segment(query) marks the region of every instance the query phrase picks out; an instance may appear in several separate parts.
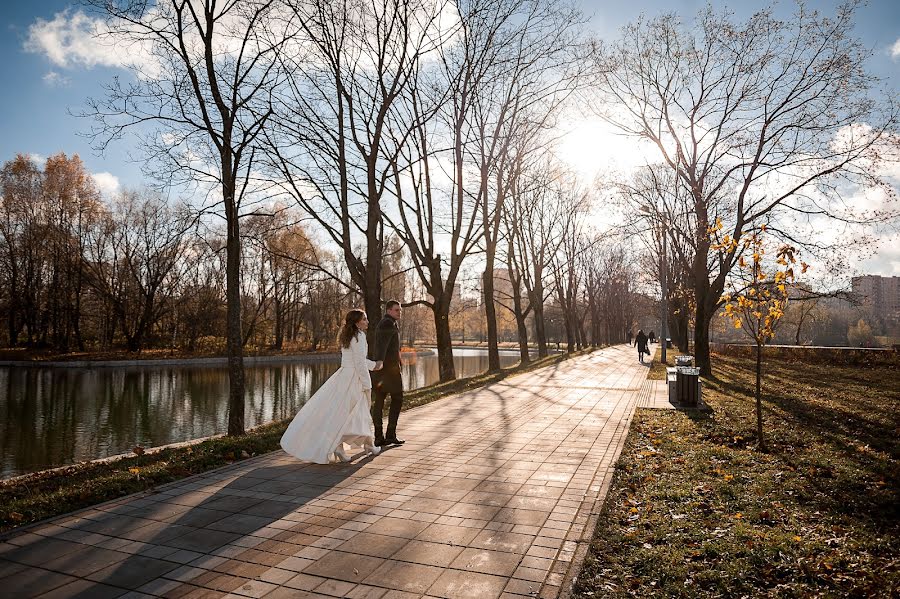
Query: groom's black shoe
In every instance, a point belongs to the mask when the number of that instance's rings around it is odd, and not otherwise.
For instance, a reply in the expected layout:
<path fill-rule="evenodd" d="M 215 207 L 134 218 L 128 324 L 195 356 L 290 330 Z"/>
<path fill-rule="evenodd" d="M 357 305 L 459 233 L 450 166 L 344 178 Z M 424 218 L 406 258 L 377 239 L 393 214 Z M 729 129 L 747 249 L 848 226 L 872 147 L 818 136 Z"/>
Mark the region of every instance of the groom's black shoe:
<path fill-rule="evenodd" d="M 396 437 L 385 438 L 384 443 L 386 445 L 401 445 L 405 443 L 406 441 L 398 438 Z"/>
<path fill-rule="evenodd" d="M 382 447 L 389 444 L 384 440 L 386 439 L 383 438 L 376 438 L 374 441 L 374 445 L 378 447 Z"/>

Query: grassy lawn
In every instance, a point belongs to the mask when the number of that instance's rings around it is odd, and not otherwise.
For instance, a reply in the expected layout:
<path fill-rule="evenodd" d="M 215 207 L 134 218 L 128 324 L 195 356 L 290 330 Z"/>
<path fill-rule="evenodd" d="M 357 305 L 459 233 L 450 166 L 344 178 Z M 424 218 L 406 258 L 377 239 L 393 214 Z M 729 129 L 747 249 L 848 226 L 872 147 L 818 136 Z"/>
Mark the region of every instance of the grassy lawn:
<path fill-rule="evenodd" d="M 22 477 L 0 483 L 0 532 L 13 528 L 157 486 L 280 448 L 279 441 L 289 421 L 282 421 L 255 428 L 242 437 L 218 437 L 193 444 L 105 462 L 91 462 Z M 553 355 L 526 365 L 505 369 L 498 373 L 486 374 L 423 388 L 407 393 L 404 398 L 404 410 L 431 402 L 446 396 L 494 382 L 516 374 L 557 363 L 590 350 L 570 354 Z"/>
<path fill-rule="evenodd" d="M 649 410 L 637 411 L 597 526 L 590 551 L 576 585 L 575 597 L 816 597 L 896 597 L 900 591 L 900 381 L 897 364 L 855 368 L 783 361 L 767 366 L 764 378 L 765 432 L 772 451 L 763 454 L 756 449 L 752 392 L 753 388 L 752 361 L 746 358 L 715 356 L 715 379 L 705 382 L 704 399 L 714 411 L 706 414 Z"/>

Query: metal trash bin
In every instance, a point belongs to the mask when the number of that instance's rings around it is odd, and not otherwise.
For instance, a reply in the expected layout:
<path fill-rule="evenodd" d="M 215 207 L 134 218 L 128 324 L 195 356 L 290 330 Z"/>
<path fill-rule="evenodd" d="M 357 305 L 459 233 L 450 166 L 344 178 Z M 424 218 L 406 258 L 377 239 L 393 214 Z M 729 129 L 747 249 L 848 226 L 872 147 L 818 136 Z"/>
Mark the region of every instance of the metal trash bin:
<path fill-rule="evenodd" d="M 700 369 L 692 367 L 680 366 L 676 368 L 676 401 L 681 405 L 693 407 L 698 406 L 700 398 Z"/>
<path fill-rule="evenodd" d="M 693 360 L 694 360 L 693 356 L 689 355 L 680 355 L 675 357 L 675 365 L 676 367 L 680 366 L 685 367 L 692 367 L 694 364 Z"/>

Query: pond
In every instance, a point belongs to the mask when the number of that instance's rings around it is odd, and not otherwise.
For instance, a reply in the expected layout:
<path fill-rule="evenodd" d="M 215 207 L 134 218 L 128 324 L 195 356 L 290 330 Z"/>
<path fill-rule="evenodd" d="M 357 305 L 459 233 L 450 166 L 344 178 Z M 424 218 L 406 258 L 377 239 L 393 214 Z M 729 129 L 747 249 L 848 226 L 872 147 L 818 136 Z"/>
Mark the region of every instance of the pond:
<path fill-rule="evenodd" d="M 151 447 L 223 433 L 227 428 L 228 375 L 226 366 L 147 366 L 79 368 L 0 367 L 0 479 L 53 467 L 129 452 L 136 445 Z M 246 366 L 246 427 L 292 417 L 316 389 L 339 367 L 339 357 L 333 361 L 297 362 Z M 406 390 L 418 388 L 438 382 L 437 354 L 405 360 L 403 376 Z M 472 376 L 487 370 L 487 353 L 484 349 L 458 348 L 453 351 L 458 377 Z M 509 366 L 518 363 L 518 351 L 501 351 L 501 366 Z"/>

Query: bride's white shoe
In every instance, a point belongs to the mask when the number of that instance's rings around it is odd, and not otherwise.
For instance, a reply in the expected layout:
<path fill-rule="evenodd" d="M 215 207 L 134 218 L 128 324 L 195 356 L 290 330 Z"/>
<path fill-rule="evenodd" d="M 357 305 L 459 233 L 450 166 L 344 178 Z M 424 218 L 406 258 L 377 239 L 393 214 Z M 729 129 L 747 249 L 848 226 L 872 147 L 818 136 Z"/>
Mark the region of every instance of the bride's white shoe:
<path fill-rule="evenodd" d="M 351 461 L 351 459 L 344 451 L 342 447 L 339 447 L 334 450 L 334 454 L 337 459 L 342 462 L 346 463 Z"/>
<path fill-rule="evenodd" d="M 381 448 L 377 446 L 373 445 L 368 445 L 364 448 L 370 455 L 375 456 L 379 455 L 381 451 Z"/>

